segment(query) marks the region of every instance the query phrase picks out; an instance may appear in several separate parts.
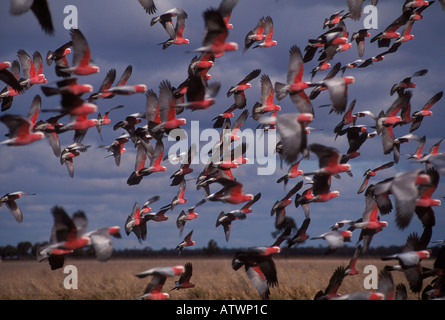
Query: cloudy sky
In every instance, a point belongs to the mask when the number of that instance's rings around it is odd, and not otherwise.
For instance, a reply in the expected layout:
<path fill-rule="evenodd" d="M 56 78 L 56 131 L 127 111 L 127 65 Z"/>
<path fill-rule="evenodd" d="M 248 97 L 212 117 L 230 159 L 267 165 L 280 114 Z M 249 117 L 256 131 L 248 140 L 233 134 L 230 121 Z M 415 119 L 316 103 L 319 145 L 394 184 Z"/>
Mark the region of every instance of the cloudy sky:
<path fill-rule="evenodd" d="M 112 125 L 133 113 L 145 111 L 145 95 L 139 94 L 131 96 L 118 96 L 108 100 L 96 100 L 101 113 L 121 104 L 124 108 L 111 112 L 112 124 L 104 127 L 100 136 L 94 127 L 88 131 L 83 143 L 91 146 L 88 151 L 74 160 L 74 178 L 69 177 L 67 169 L 52 152 L 46 139 L 23 147 L 0 145 L 0 194 L 22 190 L 36 195 L 23 197 L 18 203 L 24 214 L 24 222 L 18 224 L 4 205 L 0 209 L 0 246 L 26 241 L 39 242 L 48 241 L 52 224 L 51 208 L 55 205 L 63 206 L 69 214 L 81 209 L 87 214 L 90 230 L 106 226 L 118 225 L 122 227 L 135 202 L 141 205 L 150 197 L 160 195 L 160 200 L 152 205 L 153 212 L 172 201 L 178 187 L 171 186 L 169 177 L 178 167 L 165 161 L 167 172 L 153 174 L 135 186 L 127 186 L 126 181 L 134 169 L 136 149 L 128 143 L 120 167 L 116 166 L 105 150 L 97 146 L 111 144 L 123 131 L 114 131 Z M 31 11 L 19 16 L 9 15 L 9 3 L 4 1 L 0 15 L 2 38 L 0 60 L 13 62 L 20 48 L 31 54 L 38 50 L 44 58 L 49 50 L 53 50 L 70 40 L 69 30 L 64 29 L 65 5 L 75 5 L 78 10 L 78 26 L 89 43 L 93 59 L 100 68 L 100 74 L 79 77 L 79 82 L 91 84 L 97 90 L 109 69 L 116 68 L 118 78 L 129 64 L 133 66 L 133 73 L 127 84 L 143 84 L 157 93 L 161 80 L 169 80 L 175 87 L 186 79 L 188 64 L 196 53 L 191 51 L 201 46 L 204 30 L 203 10 L 220 5 L 220 0 L 157 1 L 158 13 L 149 16 L 137 1 L 49 1 L 55 30 L 54 36 L 45 35 Z M 298 45 L 302 51 L 309 41 L 323 33 L 323 20 L 332 14 L 347 9 L 345 0 L 308 2 L 285 0 L 240 0 L 233 11 L 230 21 L 234 26 L 227 39 L 239 43 L 239 50 L 218 58 L 210 72 L 212 82 L 221 82 L 221 87 L 216 102 L 210 109 L 182 113 L 188 122 L 183 128 L 189 131 L 192 121 L 198 121 L 201 130 L 212 126 L 212 119 L 233 104 L 233 97 L 226 97 L 226 91 L 257 67 L 274 81 L 285 82 L 291 45 Z M 348 100 L 357 99 L 355 111 L 368 110 L 377 113 L 388 108 L 396 98 L 389 94 L 392 85 L 421 69 L 428 69 L 427 75 L 413 79 L 417 84 L 411 100 L 413 111 L 420 109 L 428 99 L 443 89 L 444 66 L 442 32 L 445 13 L 437 2 L 423 12 L 424 18 L 413 25 L 414 39 L 403 44 L 397 52 L 366 68 L 349 70 L 345 74 L 355 76 L 355 83 L 349 86 Z M 277 169 L 270 175 L 257 175 L 257 159 L 234 170 L 233 174 L 243 185 L 245 193 L 263 193 L 246 220 L 233 222 L 229 242 L 225 241 L 223 230 L 215 227 L 217 215 L 242 206 L 209 201 L 198 208 L 199 218 L 186 223 L 184 235 L 194 229 L 193 240 L 202 248 L 212 238 L 222 247 L 244 247 L 272 244 L 275 218 L 269 215 L 275 201 L 281 199 L 300 178 L 293 180 L 285 187 L 275 181 L 287 172 L 287 164 L 280 168 L 277 156 Z M 381 137 L 377 136 L 363 144 L 360 157 L 350 161 L 353 177 L 343 174 L 340 179 L 333 179 L 331 189 L 340 191 L 340 196 L 326 203 L 316 203 L 310 206 L 311 223 L 308 232 L 311 237 L 327 231 L 338 220 L 360 218 L 365 206 L 364 195 L 356 193 L 365 171 L 392 160 L 392 154 L 383 155 Z M 196 190 L 195 181 L 204 164 L 196 164 L 188 178 L 185 196 L 189 201 L 167 213 L 168 221 L 148 224 L 148 240 L 140 244 L 133 234 L 114 241 L 116 248 L 174 248 L 181 240 L 175 221 L 182 209 L 186 210 L 204 196 L 203 190 Z M 341 115 L 329 114 L 329 108 L 318 108 L 331 102 L 326 91 L 313 101 L 315 116 L 308 142 L 333 146 L 345 154 L 348 147 L 345 136 L 334 140 L 333 128 L 341 119 Z M 160 24 L 150 26 L 151 18 L 175 7 L 180 7 L 188 13 L 184 34 L 190 41 L 189 45 L 171 46 L 164 51 L 158 44 L 169 38 Z M 256 24 L 259 17 L 271 15 L 274 22 L 274 38 L 278 43 L 277 47 L 250 49 L 244 55 L 242 51 L 245 36 Z M 422 233 L 422 227 L 416 216 L 406 230 L 397 229 L 393 212 L 383 217 L 389 224 L 372 242 L 371 246 L 403 244 L 410 232 Z M 443 99 L 432 108 L 435 116 L 426 118 L 415 134 L 426 137 L 425 152 L 444 136 L 445 104 Z M 45 97 L 37 84 L 22 95 L 15 97 L 12 107 L 4 113 L 26 115 L 35 95 L 40 94 L 43 99 L 42 109 L 58 108 L 59 97 Z M 401 160 L 396 166 L 380 173 L 371 182 L 377 182 L 401 172 L 423 167 L 405 155 L 414 152 L 417 146 L 415 141 L 401 145 Z M 380 1 L 377 7 L 378 29 L 369 31 L 373 37 L 401 14 L 401 1 Z M 436 222 L 432 240 L 445 239 L 445 213 L 443 207 L 435 207 Z M 252 87 L 246 91 L 248 113 L 260 96 L 260 76 L 252 81 Z M 344 65 L 359 58 L 355 42 L 350 50 L 337 54 L 332 62 Z M 385 51 L 367 38 L 364 60 Z M 304 218 L 303 210 L 290 205 L 286 212 L 300 226 Z M 300 167 L 303 171 L 314 171 L 319 164 L 314 154 L 310 159 L 301 162 Z M 50 86 L 60 79 L 55 75 L 54 67 L 44 64 L 43 69 Z M 362 28 L 365 16 L 360 21 L 344 20 L 349 34 Z M 278 103 L 284 113 L 298 112 L 287 96 Z M 318 65 L 317 58 L 305 64 L 304 80 L 310 81 L 310 71 Z M 60 135 L 62 148 L 72 143 L 72 131 Z M 409 133 L 409 125 L 394 129 L 396 137 Z M 259 123 L 249 117 L 243 128 L 255 129 Z M 445 196 L 442 180 L 433 197 L 438 198 Z M 7 127 L 1 123 L 0 136 L 6 139 Z M 320 240 L 312 240 L 305 245 L 326 245 Z M 360 124 L 373 125 L 369 118 L 359 119 Z M 321 80 L 328 71 L 317 73 L 314 80 Z M 39 119 L 45 119 L 55 113 L 42 113 Z M 353 233 L 352 246 L 357 241 L 359 232 Z M 219 185 L 214 184 L 211 192 L 218 191 Z M 166 153 L 173 142 L 166 142 Z"/>

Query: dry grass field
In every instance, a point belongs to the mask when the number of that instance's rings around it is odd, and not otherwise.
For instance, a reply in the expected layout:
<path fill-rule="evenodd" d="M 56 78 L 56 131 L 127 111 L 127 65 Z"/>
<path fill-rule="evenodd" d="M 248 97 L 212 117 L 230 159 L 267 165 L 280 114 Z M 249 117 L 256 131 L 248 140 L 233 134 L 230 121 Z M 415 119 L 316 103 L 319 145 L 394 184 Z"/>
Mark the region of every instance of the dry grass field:
<path fill-rule="evenodd" d="M 231 257 L 211 258 L 189 257 L 184 256 L 179 258 L 113 259 L 104 263 L 91 259 L 67 259 L 65 265 L 75 265 L 78 271 L 78 289 L 66 289 L 63 283 L 68 274 L 62 269 L 52 271 L 46 262 L 39 263 L 35 261 L 4 261 L 0 263 L 0 300 L 133 300 L 142 294 L 150 278 L 138 279 L 135 274 L 153 267 L 182 265 L 190 261 L 193 265 L 193 275 L 190 281 L 196 284 L 195 288 L 170 291 L 170 300 L 258 300 L 259 296 L 252 286 L 243 268 L 237 271 L 231 269 Z M 270 298 L 277 300 L 312 300 L 318 290 L 325 289 L 334 270 L 339 266 L 347 266 L 349 258 L 320 257 L 322 258 L 294 257 L 286 258 L 277 256 L 274 260 L 277 267 L 279 286 L 272 288 Z M 346 277 L 338 292 L 342 294 L 354 291 L 364 291 L 363 282 L 367 275 L 362 272 L 366 265 L 373 264 L 380 270 L 391 261 L 382 261 L 377 258 L 362 258 L 356 263 L 360 274 Z M 406 280 L 401 272 L 393 272 L 394 284 L 403 283 L 409 288 Z M 179 277 L 167 279 L 163 289 L 167 291 L 174 287 L 174 283 Z M 432 267 L 433 259 L 423 260 L 423 266 Z M 408 299 L 420 299 L 417 295 L 410 293 Z M 425 280 L 424 285 L 428 284 L 431 280 Z"/>

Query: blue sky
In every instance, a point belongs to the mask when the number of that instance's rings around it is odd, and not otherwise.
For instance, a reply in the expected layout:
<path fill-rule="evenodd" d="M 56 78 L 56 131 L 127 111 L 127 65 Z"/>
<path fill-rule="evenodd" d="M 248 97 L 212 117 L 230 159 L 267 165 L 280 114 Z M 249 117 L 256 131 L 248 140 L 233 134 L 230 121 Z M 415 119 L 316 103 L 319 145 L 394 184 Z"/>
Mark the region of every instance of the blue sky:
<path fill-rule="evenodd" d="M 128 143 L 120 167 L 116 166 L 112 158 L 104 158 L 108 153 L 97 146 L 112 143 L 123 131 L 112 129 L 112 125 L 130 114 L 145 111 L 145 95 L 139 94 L 131 96 L 118 96 L 110 100 L 97 100 L 97 105 L 101 114 L 118 104 L 126 107 L 111 112 L 112 124 L 102 128 L 102 138 L 94 128 L 89 130 L 83 143 L 92 146 L 87 152 L 74 160 L 75 174 L 73 179 L 53 154 L 47 141 L 43 140 L 24 147 L 0 146 L 0 194 L 21 190 L 37 194 L 21 198 L 18 203 L 24 214 L 24 221 L 19 225 L 4 206 L 0 208 L 0 246 L 24 241 L 39 242 L 48 240 L 52 224 L 51 208 L 55 205 L 63 206 L 69 214 L 83 209 L 88 217 L 90 230 L 105 226 L 118 225 L 123 227 L 135 201 L 142 205 L 150 196 L 158 195 L 162 198 L 151 206 L 154 211 L 171 202 L 178 188 L 170 186 L 170 176 L 178 167 L 166 162 L 167 172 L 153 174 L 135 186 L 127 186 L 126 181 L 134 169 L 136 149 Z M 133 65 L 133 72 L 128 84 L 145 84 L 157 93 L 160 81 L 167 79 L 176 87 L 187 77 L 188 64 L 195 54 L 192 50 L 201 46 L 204 31 L 203 10 L 220 5 L 220 0 L 203 1 L 157 1 L 158 13 L 147 15 L 137 1 L 77 1 L 50 1 L 55 33 L 53 37 L 44 34 L 31 12 L 18 16 L 9 15 L 9 3 L 5 2 L 0 13 L 1 34 L 0 61 L 14 61 L 20 48 L 31 54 L 37 50 L 43 55 L 70 40 L 68 31 L 62 26 L 66 15 L 62 12 L 66 5 L 75 5 L 78 10 L 78 26 L 89 43 L 93 59 L 100 68 L 100 73 L 79 78 L 79 82 L 89 84 L 98 89 L 107 71 L 115 67 L 118 78 L 129 64 Z M 201 129 L 212 127 L 213 118 L 233 104 L 233 97 L 226 97 L 226 91 L 258 67 L 274 81 L 285 82 L 290 48 L 294 44 L 303 50 L 307 42 L 325 32 L 322 28 L 324 19 L 337 11 L 347 10 L 346 1 L 321 1 L 313 2 L 240 0 L 229 19 L 234 26 L 227 39 L 239 43 L 239 50 L 218 58 L 210 72 L 212 81 L 222 82 L 215 104 L 208 110 L 183 113 L 188 122 L 184 128 L 189 130 L 191 121 L 198 121 Z M 349 86 L 348 100 L 357 99 L 356 111 L 369 110 L 375 113 L 388 108 L 396 98 L 388 93 L 392 85 L 421 69 L 428 69 L 426 76 L 415 78 L 416 85 L 411 102 L 413 111 L 420 109 L 427 100 L 443 89 L 444 66 L 442 32 L 445 13 L 435 2 L 411 28 L 415 38 L 401 46 L 397 52 L 366 68 L 350 70 L 345 74 L 355 76 L 355 83 Z M 199 218 L 187 222 L 183 235 L 193 229 L 197 247 L 204 247 L 212 238 L 222 247 L 243 247 L 272 244 L 275 218 L 270 216 L 270 209 L 300 178 L 290 182 L 285 188 L 275 181 L 287 172 L 287 166 L 280 167 L 271 175 L 257 176 L 257 163 L 253 161 L 234 170 L 233 174 L 244 186 L 245 192 L 255 194 L 261 191 L 262 197 L 245 220 L 233 222 L 230 238 L 226 243 L 222 229 L 214 227 L 219 212 L 236 209 L 241 206 L 208 201 L 198 208 Z M 355 194 L 366 170 L 392 160 L 392 155 L 383 155 L 380 136 L 367 141 L 361 149 L 361 157 L 351 160 L 353 177 L 342 174 L 341 179 L 333 179 L 331 189 L 340 191 L 340 196 L 326 203 L 317 203 L 310 206 L 311 223 L 308 232 L 313 237 L 325 232 L 338 220 L 360 218 L 365 206 L 364 196 Z M 202 190 L 196 190 L 194 182 L 203 165 L 194 166 L 187 182 L 186 197 L 188 202 L 167 213 L 168 221 L 148 224 L 148 240 L 140 244 L 133 234 L 114 241 L 116 248 L 174 248 L 181 240 L 175 221 L 182 209 L 186 210 L 204 196 Z M 329 109 L 318 106 L 330 103 L 328 94 L 324 92 L 313 101 L 315 118 L 310 127 L 318 128 L 309 134 L 308 142 L 333 146 L 344 153 L 348 148 L 346 138 L 340 137 L 334 141 L 333 128 L 341 119 L 341 115 L 328 114 Z M 191 40 L 189 45 L 171 46 L 165 51 L 157 44 L 168 39 L 167 32 L 158 24 L 150 27 L 150 19 L 174 7 L 180 7 L 188 13 L 184 36 Z M 276 47 L 242 50 L 245 35 L 255 26 L 259 18 L 268 15 L 273 18 Z M 410 232 L 422 232 L 421 224 L 415 216 L 407 230 L 397 230 L 393 212 L 383 217 L 390 225 L 373 239 L 371 246 L 403 244 Z M 425 119 L 415 134 L 426 137 L 425 151 L 443 137 L 444 99 L 432 108 L 434 116 Z M 42 109 L 56 108 L 59 104 L 59 97 L 44 97 L 39 85 L 35 85 L 22 95 L 15 97 L 12 108 L 4 113 L 26 115 L 35 95 L 40 94 L 43 99 Z M 369 31 L 373 37 L 400 15 L 404 0 L 378 3 L 378 29 Z M 398 164 L 372 178 L 374 183 L 401 172 L 421 166 L 403 155 Z M 445 238 L 445 213 L 443 206 L 435 208 L 436 224 L 433 230 L 433 240 Z M 260 76 L 246 92 L 248 114 L 260 96 Z M 335 56 L 333 62 L 349 63 L 359 58 L 355 42 L 352 48 Z M 286 212 L 300 226 L 304 218 L 302 209 L 290 205 Z M 364 59 L 385 51 L 367 38 Z M 299 166 L 304 172 L 317 169 L 318 161 L 314 155 Z M 58 80 L 53 67 L 45 64 L 43 69 L 50 86 Z M 349 34 L 363 28 L 363 17 L 360 21 L 345 20 Z M 298 112 L 288 97 L 278 102 L 284 112 Z M 310 71 L 319 64 L 315 59 L 305 65 L 304 80 L 310 81 Z M 401 154 L 413 153 L 417 144 L 412 142 L 401 145 Z M 73 136 L 70 132 L 60 135 L 62 148 L 70 144 Z M 433 196 L 440 198 L 445 195 L 443 179 Z M 395 128 L 396 137 L 408 133 L 409 126 Z M 255 129 L 258 123 L 250 117 L 243 127 Z M 306 245 L 326 245 L 320 240 L 308 241 Z M 7 133 L 6 125 L 0 124 L 0 137 Z M 328 71 L 317 73 L 314 80 L 321 80 Z M 357 241 L 359 232 L 354 231 L 351 246 Z M 369 119 L 360 119 L 360 124 L 373 125 Z M 42 113 L 40 119 L 55 115 Z M 220 185 L 213 185 L 211 191 L 217 191 Z M 166 143 L 166 152 L 172 143 Z"/>

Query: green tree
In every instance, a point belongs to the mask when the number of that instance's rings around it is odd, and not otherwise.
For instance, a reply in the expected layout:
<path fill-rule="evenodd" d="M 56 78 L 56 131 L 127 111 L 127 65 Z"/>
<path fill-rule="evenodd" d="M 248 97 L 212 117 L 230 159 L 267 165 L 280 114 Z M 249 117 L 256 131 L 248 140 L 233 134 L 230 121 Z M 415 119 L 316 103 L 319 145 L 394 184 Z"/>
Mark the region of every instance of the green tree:
<path fill-rule="evenodd" d="M 15 258 L 17 256 L 18 252 L 17 248 L 16 247 L 11 245 L 8 245 L 3 248 L 2 257 L 3 258 Z"/>
<path fill-rule="evenodd" d="M 19 242 L 17 245 L 17 252 L 18 256 L 22 257 L 26 257 L 31 255 L 30 249 L 31 250 L 33 246 L 31 242 L 27 241 L 23 241 L 25 242 Z"/>
<path fill-rule="evenodd" d="M 219 253 L 220 251 L 220 249 L 216 241 L 212 239 L 210 240 L 209 241 L 207 247 L 204 247 L 203 250 L 205 254 L 210 256 L 211 255 L 215 255 Z"/>

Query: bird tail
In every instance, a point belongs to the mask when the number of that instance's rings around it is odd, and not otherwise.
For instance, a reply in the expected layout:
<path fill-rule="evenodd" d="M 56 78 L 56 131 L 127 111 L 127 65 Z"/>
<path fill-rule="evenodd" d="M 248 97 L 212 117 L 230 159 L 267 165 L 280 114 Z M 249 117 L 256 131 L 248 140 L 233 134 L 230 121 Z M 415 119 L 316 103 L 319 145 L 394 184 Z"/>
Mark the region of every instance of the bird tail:
<path fill-rule="evenodd" d="M 283 176 L 277 180 L 277 183 L 280 183 L 284 181 L 284 185 L 288 185 L 287 184 L 289 180 L 289 179 L 288 175 L 285 175 Z"/>
<path fill-rule="evenodd" d="M 397 256 L 395 255 L 391 255 L 387 256 L 381 257 L 381 260 L 386 261 L 395 259 Z"/>

